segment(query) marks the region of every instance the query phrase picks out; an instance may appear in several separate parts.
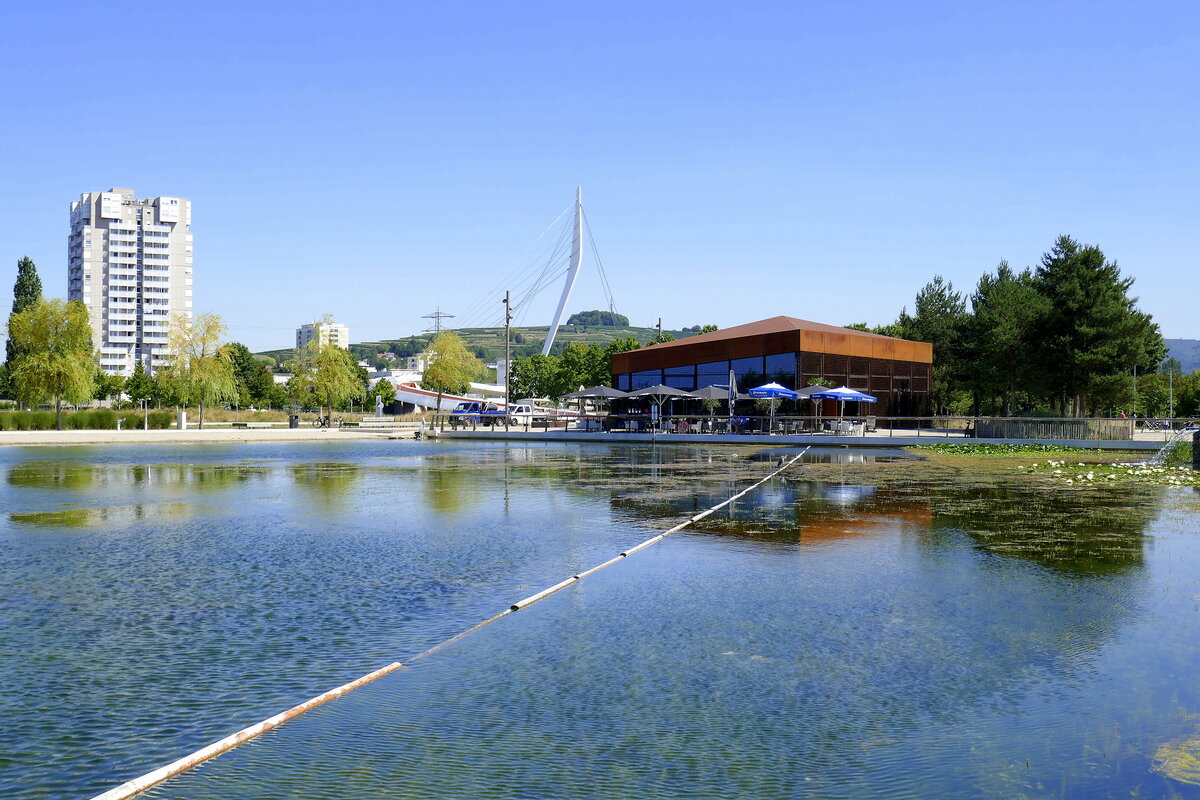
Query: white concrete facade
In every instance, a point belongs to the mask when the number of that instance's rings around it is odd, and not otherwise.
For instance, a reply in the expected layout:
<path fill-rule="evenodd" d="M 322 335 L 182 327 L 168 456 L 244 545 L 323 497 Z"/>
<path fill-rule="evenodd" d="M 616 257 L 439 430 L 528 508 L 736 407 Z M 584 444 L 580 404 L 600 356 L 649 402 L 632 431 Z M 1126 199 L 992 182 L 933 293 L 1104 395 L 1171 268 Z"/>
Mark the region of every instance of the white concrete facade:
<path fill-rule="evenodd" d="M 330 344 L 347 350 L 350 344 L 348 326 L 328 319 L 323 319 L 302 326 L 296 330 L 296 349 L 300 349 L 306 346 L 315 339 L 323 345 Z"/>
<path fill-rule="evenodd" d="M 79 201 L 71 203 L 71 230 L 68 240 L 68 299 L 82 301 L 88 311 L 93 333 L 93 345 L 100 355 L 100 367 L 108 374 L 130 375 L 138 361 L 150 372 L 169 359 L 168 339 L 171 321 L 176 314 L 193 315 L 193 241 L 190 200 L 177 197 L 137 198 L 133 189 L 113 188 L 106 192 L 83 193 Z"/>

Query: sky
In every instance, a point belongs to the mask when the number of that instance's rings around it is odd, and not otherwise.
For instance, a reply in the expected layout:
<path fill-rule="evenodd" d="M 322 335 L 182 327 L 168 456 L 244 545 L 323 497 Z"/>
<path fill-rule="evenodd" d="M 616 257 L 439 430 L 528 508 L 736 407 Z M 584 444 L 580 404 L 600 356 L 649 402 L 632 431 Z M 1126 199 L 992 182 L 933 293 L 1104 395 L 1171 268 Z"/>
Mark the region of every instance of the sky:
<path fill-rule="evenodd" d="M 183 196 L 194 202 L 195 310 L 220 314 L 234 338 L 257 350 L 291 346 L 296 326 L 327 313 L 349 325 L 353 342 L 422 332 L 434 310 L 456 315 L 446 324 L 498 324 L 502 290 L 519 286 L 579 187 L 617 310 L 637 325 L 734 325 L 781 314 L 833 324 L 891 322 L 936 273 L 966 293 L 1003 258 L 1015 267 L 1034 266 L 1060 233 L 1100 246 L 1135 282 L 1133 292 L 1169 338 L 1200 338 L 1200 135 L 1200 5 L 1188 3 L 772 3 L 693 2 L 194 3 L 143 7 L 90 3 L 4 4 L 0 21 L 5 37 L 0 85 L 0 310 L 23 255 L 35 259 L 48 296 L 65 296 L 69 204 L 84 192 L 131 186 L 142 196 Z M 568 311 L 608 307 L 594 259 L 586 259 Z M 522 324 L 548 325 L 560 292 L 557 282 L 520 307 Z"/>

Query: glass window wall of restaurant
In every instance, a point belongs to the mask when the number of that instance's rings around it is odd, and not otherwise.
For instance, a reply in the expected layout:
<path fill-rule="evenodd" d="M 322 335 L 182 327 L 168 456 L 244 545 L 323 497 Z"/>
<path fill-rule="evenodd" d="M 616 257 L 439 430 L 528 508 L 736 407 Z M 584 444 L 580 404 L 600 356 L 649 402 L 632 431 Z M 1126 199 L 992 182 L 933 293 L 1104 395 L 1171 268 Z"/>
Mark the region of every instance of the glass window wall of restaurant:
<path fill-rule="evenodd" d="M 687 391 L 692 391 L 696 389 L 696 372 L 694 364 L 686 366 L 665 368 L 663 372 L 664 373 L 663 384 L 670 387 Z"/>
<path fill-rule="evenodd" d="M 796 389 L 797 361 L 798 353 L 784 353 L 765 356 L 765 382 L 776 382 L 790 389 Z"/>

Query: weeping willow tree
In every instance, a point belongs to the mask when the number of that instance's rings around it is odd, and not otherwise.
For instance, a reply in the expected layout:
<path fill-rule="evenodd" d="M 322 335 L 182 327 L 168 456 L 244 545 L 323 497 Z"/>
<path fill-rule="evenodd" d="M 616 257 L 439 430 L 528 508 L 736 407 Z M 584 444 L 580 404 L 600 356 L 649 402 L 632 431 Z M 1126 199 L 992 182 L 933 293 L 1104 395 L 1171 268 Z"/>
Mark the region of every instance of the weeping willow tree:
<path fill-rule="evenodd" d="M 319 398 L 318 402 L 327 405 L 331 416 L 335 405 L 354 399 L 363 399 L 367 393 L 357 364 L 350 352 L 335 345 L 313 339 L 303 348 L 297 350 L 294 358 L 285 364 L 285 368 L 293 374 L 292 389 L 302 398 L 313 393 Z"/>
<path fill-rule="evenodd" d="M 181 313 L 173 316 L 169 338 L 170 363 L 159 371 L 161 381 L 171 394 L 185 404 L 196 404 L 199 411 L 199 427 L 203 430 L 206 406 L 237 398 L 237 389 L 232 359 L 228 351 L 221 345 L 227 329 L 220 316 L 209 313 L 199 314 L 193 318 Z"/>
<path fill-rule="evenodd" d="M 423 389 L 438 392 L 436 412 L 440 412 L 443 394 L 462 394 L 468 390 L 471 381 L 478 378 L 483 369 L 483 363 L 467 350 L 465 343 L 458 335 L 450 331 L 443 331 L 436 336 L 430 347 L 431 357 L 422 376 L 421 385 Z"/>
<path fill-rule="evenodd" d="M 67 302 L 60 299 L 39 299 L 32 305 L 10 317 L 8 331 L 15 355 L 11 365 L 10 380 L 18 399 L 32 406 L 52 398 L 56 413 L 56 429 L 62 430 L 62 403 L 83 403 L 93 398 L 95 363 L 92 347 L 91 330 L 86 309 L 80 302 Z"/>

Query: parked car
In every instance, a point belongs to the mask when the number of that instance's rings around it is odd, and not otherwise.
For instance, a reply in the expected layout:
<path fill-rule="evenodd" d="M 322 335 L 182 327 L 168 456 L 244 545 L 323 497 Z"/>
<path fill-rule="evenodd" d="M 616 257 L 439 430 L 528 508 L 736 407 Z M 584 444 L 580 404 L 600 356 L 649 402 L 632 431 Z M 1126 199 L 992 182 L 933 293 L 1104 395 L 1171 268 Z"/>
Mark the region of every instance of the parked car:
<path fill-rule="evenodd" d="M 496 404 L 482 401 L 461 402 L 450 412 L 451 424 L 467 423 L 490 425 L 503 421 L 504 413 Z"/>

